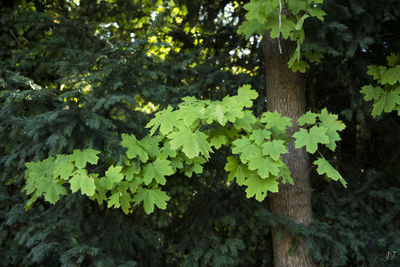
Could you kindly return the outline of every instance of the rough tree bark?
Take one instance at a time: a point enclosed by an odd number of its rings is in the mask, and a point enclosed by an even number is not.
[[[270,111],[278,111],[283,115],[292,118],[294,123],[300,115],[305,113],[306,106],[305,89],[305,81],[303,75],[299,73],[295,73],[289,69],[287,64],[292,46],[287,43],[282,43],[283,53],[280,54],[276,38],[272,40],[268,32],[264,37],[263,42],[264,58],[265,62],[267,109]],[[311,189],[309,179],[309,159],[305,149],[295,149],[293,139],[288,146],[289,153],[285,155],[284,161],[289,167],[294,182],[294,186],[287,183],[286,185],[281,184],[279,188],[279,193],[271,194],[269,200],[271,210],[274,214],[284,216],[290,220],[307,226],[310,224],[312,216],[311,197]],[[299,245],[295,255],[289,255],[289,250],[292,244],[293,236],[284,230],[279,234],[282,229],[273,226],[272,231],[274,263],[274,267],[287,267],[316,266],[311,255],[305,253],[303,244]],[[290,137],[298,128],[298,125],[294,124],[288,131]]]

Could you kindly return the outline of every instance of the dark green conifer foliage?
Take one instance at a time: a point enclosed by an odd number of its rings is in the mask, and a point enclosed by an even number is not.
[[[144,226],[146,219],[134,224],[135,218],[124,218],[119,212],[94,209],[87,200],[76,196],[69,197],[60,205],[50,207],[44,203],[27,213],[23,211],[25,198],[17,192],[22,185],[24,162],[38,159],[77,148],[92,147],[105,151],[101,162],[120,161],[119,133],[129,131],[144,134],[143,127],[147,121],[147,114],[136,109],[147,102],[149,98],[155,103],[164,98],[161,79],[149,79],[150,75],[157,76],[156,71],[143,73],[144,68],[155,69],[156,62],[143,52],[145,43],[136,42],[128,44],[106,42],[94,34],[95,27],[55,13],[55,9],[47,6],[42,11],[38,5],[21,3],[12,7],[2,6],[1,33],[1,58],[0,77],[1,84],[0,143],[1,217],[0,265],[30,266],[34,264],[51,266],[77,263],[109,266],[139,262],[153,264],[160,262],[161,254],[147,259],[145,251],[157,250],[161,246],[160,233]]]

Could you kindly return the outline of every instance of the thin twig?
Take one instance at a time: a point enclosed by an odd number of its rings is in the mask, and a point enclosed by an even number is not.
[[[18,39],[12,30],[10,29],[9,31],[15,40],[19,48],[22,48],[22,46]]]
[[[281,45],[280,43],[281,27],[281,19],[282,9],[282,5],[281,0],[279,0],[280,11],[279,12],[279,19],[278,34],[278,45],[280,53],[281,55],[282,53]]]

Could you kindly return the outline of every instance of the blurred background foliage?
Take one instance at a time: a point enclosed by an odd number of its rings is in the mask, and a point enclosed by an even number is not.
[[[24,182],[24,163],[77,149],[91,147],[102,151],[99,169],[121,160],[120,134],[129,132],[141,137],[147,133],[144,126],[156,110],[179,103],[180,98],[190,95],[205,99],[221,99],[227,94],[233,95],[241,84],[250,83],[260,94],[253,111],[258,114],[265,110],[264,69],[259,35],[247,41],[235,32],[244,18],[243,1],[175,0],[100,0],[10,1],[0,0],[0,266],[272,266],[272,252],[269,226],[278,224],[301,237],[312,236],[309,249],[320,266],[398,266],[400,262],[400,169],[400,118],[394,114],[387,114],[373,120],[370,115],[371,106],[361,98],[360,87],[371,82],[365,71],[368,64],[386,64],[385,57],[391,53],[400,51],[400,2],[396,0],[371,1],[367,0],[325,0],[324,7],[327,14],[324,23],[310,19],[305,25],[307,38],[303,48],[319,51],[325,55],[322,61],[311,66],[306,76],[309,109],[317,111],[326,106],[330,112],[339,113],[347,126],[335,154],[329,154],[349,184],[348,189],[312,176],[314,221],[309,229],[272,215],[268,210],[268,200],[262,203],[246,198],[242,189],[235,184],[228,184],[223,168],[228,151],[217,152],[206,166],[204,173],[191,178],[175,175],[168,178],[166,188],[171,198],[166,211],[158,210],[148,217],[140,206],[127,217],[121,211],[102,207],[80,195],[66,196],[54,206],[40,201],[26,213],[23,208],[27,199],[21,192]],[[389,251],[397,251],[397,255],[387,258]]]

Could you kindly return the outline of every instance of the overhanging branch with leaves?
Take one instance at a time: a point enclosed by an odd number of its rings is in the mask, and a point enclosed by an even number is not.
[[[229,147],[233,153],[227,159],[225,170],[229,173],[227,181],[231,182],[235,179],[237,184],[246,187],[246,196],[260,201],[264,200],[268,192],[278,192],[278,183],[294,183],[289,169],[282,159],[282,155],[286,153],[289,137],[286,130],[292,123],[290,118],[282,116],[277,112],[265,112],[259,118],[254,116],[250,109],[258,95],[248,84],[238,89],[238,95],[225,97],[220,101],[200,100],[193,97],[185,97],[177,109],[169,107],[156,113],[154,118],[147,124],[151,134],[138,141],[134,135],[122,134],[121,146],[127,148],[123,165],[111,166],[103,173],[90,172],[88,166],[97,164],[99,151],[92,149],[76,150],[70,155],[59,155],[40,161],[27,163],[25,193],[32,196],[26,205],[27,210],[42,195],[46,201],[54,204],[64,195],[78,191],[101,204],[106,203],[108,207],[121,208],[127,214],[138,204],[143,203],[146,213],[152,213],[155,206],[165,210],[169,197],[161,187],[166,184],[167,177],[179,172],[191,178],[193,173],[200,174],[203,170],[202,164],[211,159],[211,153],[223,146]],[[338,133],[346,127],[337,119],[337,115],[329,114],[325,108],[319,114],[308,112],[299,118],[297,123],[304,127],[294,134],[296,148],[304,147],[310,153],[316,153],[319,145],[324,145],[333,151],[340,137]],[[323,157],[318,157],[314,163],[317,167],[317,172],[346,186],[346,183],[337,170]]]

